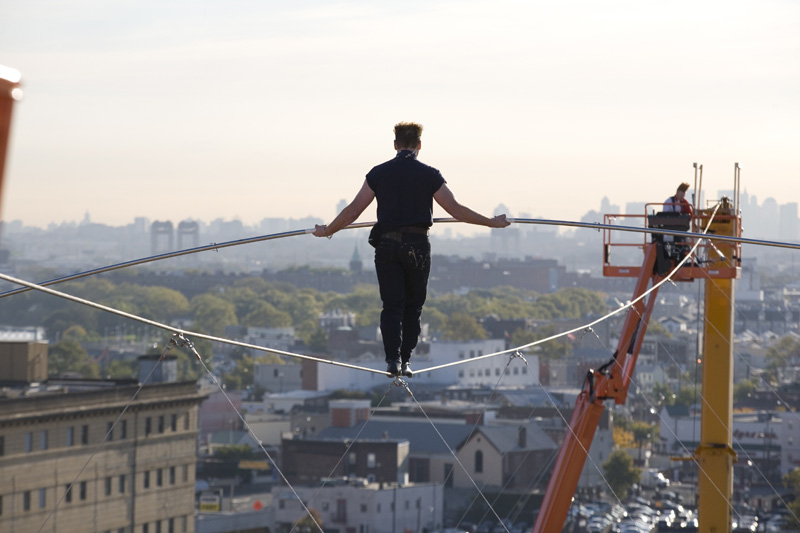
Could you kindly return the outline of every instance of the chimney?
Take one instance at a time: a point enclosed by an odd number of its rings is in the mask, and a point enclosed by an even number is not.
[[[171,383],[177,381],[177,356],[173,355],[165,355],[162,360],[160,355],[155,354],[153,355],[143,355],[138,357],[138,379],[140,383],[144,383],[147,378],[147,384],[160,383]]]
[[[525,426],[521,426],[518,435],[518,444],[520,448],[526,448],[527,446],[527,429]]]

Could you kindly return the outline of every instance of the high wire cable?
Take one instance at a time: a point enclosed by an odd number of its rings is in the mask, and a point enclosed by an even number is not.
[[[0,279],[23,286],[100,310],[171,332],[212,341],[280,355],[327,364],[384,375],[388,375],[387,372],[360,366],[280,350],[241,342],[173,327],[107,306],[68,294],[4,274],[0,272]]]
[[[299,236],[313,233],[314,228],[309,228],[217,243],[140,258],[40,282],[39,286],[48,286],[125,268],[192,254],[209,251],[217,251],[225,248],[283,238]],[[571,221],[521,218],[507,218],[509,222],[521,224],[546,225],[572,227],[600,230],[616,231],[700,238],[707,237],[706,233],[701,234],[682,231],[608,224],[575,222]],[[800,249],[800,244],[729,236],[714,235],[713,240],[737,242],[762,246],[795,249]],[[0,298],[29,291],[31,287],[24,287],[0,292]],[[364,222],[350,225],[342,229],[358,229],[372,227],[376,222]],[[435,218],[433,223],[453,223],[458,221],[452,218]]]

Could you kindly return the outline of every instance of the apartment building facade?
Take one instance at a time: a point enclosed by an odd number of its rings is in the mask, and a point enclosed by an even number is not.
[[[4,382],[0,396],[0,531],[11,533],[29,532],[190,533],[194,531],[194,508],[198,407],[203,398],[198,392],[194,382],[177,382],[140,385],[134,380],[46,380],[39,382]],[[0,367],[6,359],[4,347],[0,346]],[[0,376],[9,375],[0,368]]]

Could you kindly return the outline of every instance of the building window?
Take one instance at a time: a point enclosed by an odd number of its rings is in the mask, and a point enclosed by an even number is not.
[[[40,449],[43,450],[47,450],[48,448],[48,431],[46,430],[42,430],[40,434]]]
[[[74,445],[74,427],[71,426],[67,428],[66,439],[66,447],[70,447]]]
[[[326,512],[329,510],[329,502],[326,501],[322,503],[322,510]],[[378,505],[380,505],[379,503]]]
[[[43,489],[39,489],[39,508],[43,508],[46,507],[46,489],[42,488]]]
[[[87,482],[83,480],[80,484],[80,500],[83,501],[87,499]]]
[[[513,375],[518,375],[519,373],[519,369],[518,367],[514,367],[513,370]]]
[[[152,419],[148,416],[145,421],[145,436],[149,435],[151,433],[152,429]]]
[[[4,436],[0,435],[0,456],[3,456],[4,454]]]
[[[0,516],[2,516],[3,512],[3,499],[1,494],[0,496]]]
[[[81,428],[81,444],[84,445],[88,445],[89,441],[89,429],[88,425],[83,425]]]
[[[188,518],[187,516],[183,516],[182,521],[182,533],[186,533],[187,532]]]
[[[475,464],[474,469],[475,473],[482,473],[483,471],[483,456],[482,451],[479,450],[475,452],[475,456],[474,458]]]
[[[368,453],[367,458],[367,468],[375,468],[376,466],[376,455],[373,453]]]
[[[25,452],[31,452],[32,450],[32,434],[33,433],[29,432],[25,434]]]
[[[176,475],[175,468],[176,467],[172,466],[169,469],[169,481],[170,485],[174,485],[176,482]]]
[[[168,523],[168,533],[174,533],[174,518],[169,518]]]
[[[183,471],[182,478],[183,482],[188,482],[188,466],[186,465],[183,466]]]
[[[25,491],[23,495],[23,509],[24,511],[28,511],[30,510],[31,502],[31,496],[30,491]]]
[[[150,471],[145,471],[144,474],[143,484],[143,488],[148,489],[150,486]]]
[[[348,456],[349,464],[352,465],[356,465],[357,461],[357,456],[356,452],[350,452]]]
[[[158,469],[156,472],[156,486],[161,487],[163,483],[163,476],[162,469]]]
[[[172,414],[171,417],[171,431],[176,432],[177,430],[177,414]]]
[[[72,485],[67,485],[65,491],[65,498],[64,498],[66,503],[71,503],[72,501]]]
[[[187,412],[184,417],[184,430],[189,430],[190,426],[189,419],[189,413]]]
[[[376,508],[376,512],[379,513],[380,513],[382,508],[380,503],[377,503]]]
[[[142,525],[142,533],[149,533],[149,525],[145,523],[145,524]]]
[[[113,441],[113,422],[108,422],[107,425],[107,440],[109,441]]]
[[[105,478],[105,494],[106,496],[110,496],[112,492],[112,479],[110,476]]]
[[[159,434],[164,433],[165,427],[165,417],[161,414],[158,418],[158,432]]]
[[[120,423],[120,439],[124,439],[127,438],[127,420],[122,420]]]
[[[160,520],[155,522],[155,533],[161,533],[161,522]]]
[[[500,374],[500,370],[499,368],[495,368],[495,376],[499,376]]]
[[[118,491],[120,494],[124,494],[126,489],[126,477],[124,474],[119,476]]]
[[[361,513],[367,513],[367,505],[365,504],[361,504],[360,507]]]

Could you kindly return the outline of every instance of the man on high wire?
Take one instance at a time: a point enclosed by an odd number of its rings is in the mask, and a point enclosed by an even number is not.
[[[433,223],[433,199],[449,214],[458,221],[502,229],[510,224],[505,214],[488,218],[459,203],[455,198],[438,170],[416,160],[421,144],[422,125],[415,123],[397,123],[394,128],[396,157],[375,167],[368,173],[362,186],[353,201],[340,212],[329,225],[316,225],[313,234],[318,237],[328,237],[354,222],[373,200],[377,197],[377,223],[370,234],[369,243],[375,247],[375,265],[383,307],[380,318],[388,375],[412,377],[409,360],[420,335],[420,317],[426,297],[431,261],[431,253],[428,232]]]

